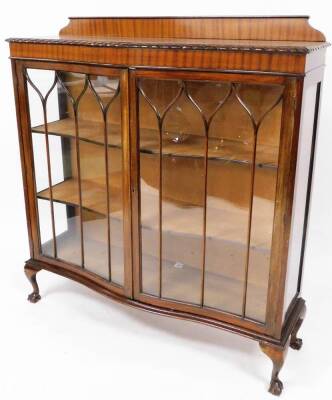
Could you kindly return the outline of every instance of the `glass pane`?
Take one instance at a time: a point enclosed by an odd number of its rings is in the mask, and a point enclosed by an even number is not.
[[[141,95],[139,101],[139,110],[140,138],[139,142],[140,150],[140,200],[141,228],[140,232],[141,236],[141,254],[142,276],[142,289],[144,293],[150,294],[155,296],[159,295],[159,275],[160,271],[159,262],[159,166],[159,156],[158,152],[159,146],[159,137],[157,121],[153,111]]]
[[[121,112],[120,83],[118,78],[114,78],[61,71],[28,70],[26,77],[28,84],[31,127],[33,139],[34,159],[41,234],[43,253],[79,266],[119,285],[124,285],[123,204],[123,188]]]
[[[122,148],[114,148],[110,147],[108,151],[109,157],[108,155],[109,163],[108,167],[109,173],[108,172],[109,180],[109,198],[110,220],[111,261],[112,271],[112,281],[120,285],[124,285],[124,239],[123,232],[124,228],[123,223],[123,185]],[[115,130],[110,132],[110,139],[113,140],[121,141],[118,132]]]
[[[79,145],[81,187],[83,212],[82,213],[83,235],[84,261],[84,265],[86,269],[99,275],[107,279],[109,278],[108,250],[108,244],[107,227],[108,223],[107,216],[107,194],[106,177],[105,154],[104,147],[96,144],[81,141]]]
[[[39,227],[41,246],[41,253],[47,256],[54,257],[54,245],[52,229],[52,220],[50,202],[46,200],[38,199],[37,204],[38,209]]]
[[[82,262],[81,257],[80,225],[79,207],[64,204],[56,202],[54,204],[55,227],[56,231],[57,255],[58,258],[76,265],[81,265]]]
[[[207,204],[206,225],[205,285],[204,290],[204,305],[210,307],[219,309],[241,315],[242,311],[244,291],[247,247],[247,238],[250,197],[250,166],[238,163],[233,163],[220,159],[216,159],[212,156],[208,162]]]

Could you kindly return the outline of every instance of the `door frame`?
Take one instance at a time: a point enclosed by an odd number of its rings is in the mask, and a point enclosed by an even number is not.
[[[246,73],[242,71],[237,73],[175,70],[169,69],[163,70],[144,68],[131,68],[129,72],[131,152],[132,219],[133,239],[133,279],[134,299],[143,303],[150,304],[154,306],[214,319],[277,338],[281,339],[284,288],[287,265],[288,243],[291,219],[295,169],[297,154],[297,144],[299,129],[298,123],[300,113],[303,77],[299,77],[277,74]],[[141,250],[140,227],[139,158],[138,94],[137,79],[145,77],[159,79],[208,80],[230,82],[239,82],[263,84],[281,84],[285,85],[282,110],[277,181],[276,188],[275,209],[273,225],[273,240],[271,250],[270,273],[268,285],[266,317],[265,324],[246,317],[219,310],[173,300],[165,299],[143,293],[141,289]]]

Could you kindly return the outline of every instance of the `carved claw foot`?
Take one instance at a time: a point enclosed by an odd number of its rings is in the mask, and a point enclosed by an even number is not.
[[[295,350],[300,350],[303,344],[303,342],[301,338],[295,338],[293,339],[292,339],[290,343],[290,347]]]
[[[41,298],[41,297],[39,293],[39,289],[36,278],[36,274],[40,271],[39,270],[26,265],[24,269],[25,273],[33,288],[33,292],[28,296],[28,301],[32,303],[37,303]]]
[[[265,342],[259,342],[260,346],[262,350],[271,360],[273,364],[273,367],[269,391],[272,394],[278,396],[282,393],[283,388],[283,384],[279,377],[279,373],[284,363],[287,354],[288,344],[284,347],[275,346]]]
[[[29,302],[33,303],[37,303],[41,298],[40,294],[38,293],[33,292],[27,296],[29,297],[27,298]]]
[[[283,388],[283,384],[281,380],[277,378],[276,378],[272,380],[270,384],[269,391],[272,394],[278,396],[282,393]]]

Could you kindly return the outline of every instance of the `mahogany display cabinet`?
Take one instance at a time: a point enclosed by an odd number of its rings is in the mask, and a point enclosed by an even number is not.
[[[116,300],[147,311],[203,323],[256,340],[274,364],[269,392],[279,395],[284,387],[278,376],[288,348],[300,349],[302,341],[296,336],[305,315],[305,302],[300,296],[317,128],[326,44],[324,35],[309,25],[308,17],[100,18],[75,18],[54,38],[9,38],[15,93],[31,258],[25,263],[25,272],[34,288],[28,299],[35,303],[41,298],[35,275],[42,269],[70,278]]]

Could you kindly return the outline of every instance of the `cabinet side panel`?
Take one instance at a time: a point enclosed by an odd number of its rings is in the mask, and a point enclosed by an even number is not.
[[[300,281],[304,255],[307,229],[308,215],[310,200],[313,166],[319,104],[320,91],[321,83],[315,83],[305,87],[303,100],[297,163],[297,168],[294,192],[293,215],[292,217],[287,270],[285,291],[284,314],[284,318],[293,299],[300,292]]]

